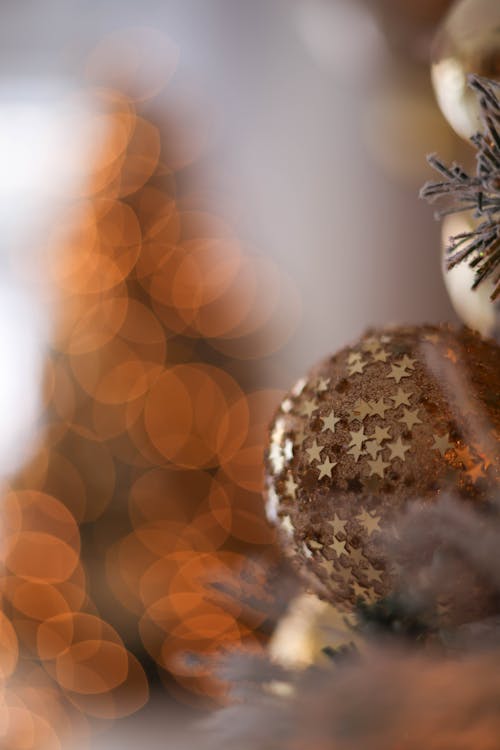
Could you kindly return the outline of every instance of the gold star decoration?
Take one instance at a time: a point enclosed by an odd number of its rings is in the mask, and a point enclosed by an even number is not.
[[[373,337],[370,337],[363,342],[362,345],[363,350],[369,352],[373,354],[381,348],[379,340]]]
[[[312,446],[306,449],[307,455],[308,453],[310,463],[313,463],[316,459],[316,461],[320,461],[321,456],[320,456],[322,449],[323,451],[323,446],[319,446],[316,440],[314,440]]]
[[[388,427],[381,428],[381,427],[377,425],[374,430],[374,439],[380,444],[386,440],[390,440],[391,438]]]
[[[317,408],[315,401],[309,399],[304,401],[301,407],[300,413],[302,416],[311,417],[313,413]]]
[[[334,536],[332,543],[327,546],[330,546],[328,547],[333,549],[337,556],[339,557],[344,553],[346,553],[346,545],[345,541],[340,541],[335,537]]]
[[[400,363],[399,364],[403,367],[410,370],[416,369],[414,368],[416,360],[411,358],[407,355],[405,354],[402,358]]]
[[[400,364],[396,363],[391,365],[391,373],[386,376],[389,378],[393,378],[398,384],[403,378],[411,376],[411,373],[407,372],[405,367]]]
[[[398,421],[406,425],[410,431],[414,425],[422,423],[418,416],[418,410],[411,410],[403,407],[403,415]]]
[[[454,448],[453,444],[449,441],[449,433],[446,433],[444,436],[433,435],[434,439],[434,443],[432,449],[438,450],[443,457],[447,451]]]
[[[328,386],[330,385],[330,378],[319,378],[317,383],[316,384],[316,389],[319,393],[323,393],[323,392],[328,390]]]
[[[384,462],[380,455],[376,460],[372,461],[368,461],[370,468],[370,476],[374,476],[376,475],[383,478],[385,470],[389,465],[389,462]]]
[[[373,359],[375,361],[382,362],[386,362],[388,357],[388,353],[383,349],[380,349],[379,351],[372,353]]]
[[[328,390],[328,387],[330,382],[330,378],[326,378],[320,377],[317,382],[316,387],[316,391],[319,393],[323,392]]]
[[[370,455],[373,460],[378,456],[378,454],[383,448],[378,444],[376,440],[370,440],[365,443],[365,452]]]
[[[391,371],[387,377],[392,378],[398,383],[404,378],[408,378],[411,376],[411,372],[406,372],[409,368],[400,362],[396,362],[396,364],[391,365]]]
[[[351,351],[348,356],[348,360],[347,360],[349,364],[353,364],[356,362],[361,361],[362,356],[360,352],[352,351]]]
[[[485,476],[485,470],[484,466],[481,462],[468,469],[467,473],[470,478],[472,482],[476,482],[480,478]]]
[[[380,531],[380,516],[373,516],[365,509],[360,513],[356,517],[365,528],[368,532],[369,536],[375,531]]]
[[[355,462],[357,462],[364,452],[363,448],[359,447],[360,446],[353,445],[348,449],[347,453],[350,455],[354,458]]]
[[[367,587],[362,587],[358,582],[354,581],[351,585],[354,591],[356,598],[366,598],[367,593],[366,588]]]
[[[350,567],[344,567],[339,561],[339,570],[335,571],[344,582],[349,583],[351,582],[352,578],[352,571]]]
[[[335,513],[332,520],[327,523],[333,527],[333,534],[335,535],[339,532],[345,532],[346,521],[340,519],[336,513]]]
[[[348,365],[348,374],[351,375],[358,374],[362,374],[365,367],[366,367],[367,363],[368,362],[364,362],[361,360],[353,362],[353,363]]]
[[[296,491],[298,488],[298,484],[294,481],[293,476],[290,475],[287,479],[285,483],[285,490],[287,495],[292,497],[294,500],[296,497]]]
[[[368,406],[370,407],[370,415],[373,416],[377,415],[383,418],[385,415],[385,413],[390,407],[384,404],[384,400],[385,399],[381,398],[377,401],[373,400],[368,402]]]
[[[359,430],[355,431],[350,431],[351,439],[350,444],[349,442],[349,447],[354,446],[361,448],[363,443],[367,438],[364,432],[364,427],[362,426]]]
[[[367,577],[368,577],[370,581],[376,581],[381,583],[382,579],[383,571],[382,571],[375,569],[370,563],[370,565],[367,572]]]
[[[391,450],[390,460],[398,458],[404,461],[405,459],[405,453],[410,450],[411,446],[407,444],[403,444],[401,437],[397,437],[399,438],[386,446]]]
[[[394,404],[394,409],[398,408],[401,404],[402,405],[410,406],[410,400],[411,393],[406,392],[400,387],[397,391],[396,395],[390,397]]]
[[[351,547],[351,548],[348,554],[349,560],[352,564],[359,565],[363,562],[366,562],[366,558],[361,548],[357,548]]]
[[[371,415],[371,406],[367,402],[362,399],[359,399],[354,406],[353,413],[358,416],[354,417],[360,420],[364,420],[367,416]]]
[[[331,478],[332,469],[336,466],[336,462],[331,462],[328,456],[321,465],[320,463],[317,468],[320,470],[319,479],[326,477],[324,476]]]
[[[329,429],[333,432],[335,432],[335,428],[336,424],[341,420],[337,417],[335,417],[334,409],[328,414],[321,418],[323,425],[322,431],[325,431]]]
[[[320,543],[315,540],[311,539],[312,540],[307,540],[307,546],[311,548],[309,549],[316,550],[322,550],[324,545]]]

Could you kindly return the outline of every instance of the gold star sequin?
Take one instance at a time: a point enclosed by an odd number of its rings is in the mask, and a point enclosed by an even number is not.
[[[404,355],[401,360],[400,365],[405,368],[411,370],[415,369],[414,364],[415,366],[416,359],[411,359],[408,355]]]
[[[324,545],[320,543],[315,540],[307,540],[307,545],[310,549],[315,550],[322,550]]]
[[[362,347],[364,351],[370,352],[372,354],[376,353],[380,348],[380,342],[377,338],[372,337],[367,339],[362,343]]]
[[[405,367],[400,364],[391,364],[391,373],[386,376],[389,378],[393,378],[398,384],[403,378],[411,376],[411,373],[407,372]]]
[[[355,594],[356,598],[367,598],[367,593],[366,588],[368,587],[363,587],[355,581],[351,584]]]
[[[339,568],[340,569],[335,572],[341,577],[343,581],[350,583],[352,579],[352,572],[351,568],[347,567],[344,567],[340,562],[339,564]]]
[[[334,409],[324,417],[320,417],[323,423],[322,431],[330,430],[335,433],[335,428],[336,424],[341,420],[337,417],[335,417]]]
[[[371,565],[370,565],[367,572],[367,576],[371,582],[376,581],[381,583],[382,579],[383,571],[381,571],[376,569]]]
[[[485,469],[483,463],[479,463],[474,466],[468,469],[467,473],[470,478],[472,482],[476,482],[480,478],[485,476]]]
[[[374,476],[376,475],[383,478],[385,470],[389,465],[389,463],[384,461],[380,455],[375,461],[368,461],[370,468],[370,476]]]
[[[347,360],[349,364],[352,364],[361,360],[362,356],[360,352],[352,351],[351,351],[348,356]]]
[[[352,456],[353,456],[354,460],[357,462],[364,452],[363,448],[353,445],[348,449],[347,453]]]
[[[446,435],[441,436],[433,435],[434,439],[434,443],[432,449],[438,450],[443,457],[447,451],[454,448],[453,444],[449,441],[449,433],[444,434]]]
[[[382,428],[377,425],[374,430],[374,438],[380,445],[383,441],[391,439],[388,427]]]
[[[287,479],[285,483],[285,491],[287,495],[292,497],[294,500],[296,497],[296,491],[298,488],[298,484],[294,481],[293,476],[290,475]]]
[[[332,527],[333,529],[333,534],[335,535],[339,532],[345,532],[346,521],[342,520],[334,513],[333,519],[328,522]]]
[[[359,399],[354,406],[353,412],[359,420],[363,420],[372,413],[371,410],[371,406],[365,401],[363,399]]]
[[[374,531],[380,531],[380,516],[372,516],[366,509],[356,516],[356,517],[360,522],[367,530],[370,536]]]
[[[410,431],[414,425],[422,423],[418,416],[417,410],[411,410],[403,407],[403,415],[398,421],[406,425]]]
[[[319,393],[323,392],[328,390],[328,387],[330,383],[330,378],[326,378],[320,377],[317,382],[316,387],[316,391]]]
[[[316,440],[314,440],[312,446],[306,449],[307,455],[308,453],[310,463],[313,463],[316,459],[316,461],[320,461],[321,456],[320,456],[323,446],[319,446]]]
[[[370,455],[373,460],[378,456],[378,454],[383,448],[378,444],[376,440],[370,440],[365,443],[365,452]]]
[[[384,362],[385,363],[386,362],[388,357],[388,353],[383,349],[378,350],[380,351],[375,352],[372,354],[374,361]]]
[[[338,557],[339,557],[344,553],[346,553],[346,545],[345,541],[340,541],[335,537],[334,536],[332,543],[327,546],[330,546],[328,547],[333,549]]]
[[[400,436],[398,439],[391,443],[390,442],[387,446],[391,451],[390,461],[391,460],[398,458],[404,461],[405,459],[405,453],[410,450],[411,446],[403,444]]]
[[[384,404],[384,400],[385,399],[381,398],[377,401],[373,400],[368,402],[368,405],[370,409],[370,415],[373,416],[377,415],[384,419],[385,413],[390,407]]]
[[[331,478],[332,469],[336,466],[336,462],[331,462],[328,456],[323,463],[318,465],[320,472],[318,479],[325,477],[325,476]]]
[[[355,431],[350,431],[351,439],[350,444],[349,442],[349,447],[353,446],[357,447],[361,449],[363,443],[367,438],[364,432],[364,427],[362,426],[359,430]]]
[[[367,363],[360,360],[359,361],[352,362],[354,363],[348,365],[348,374],[351,375],[358,374],[362,374],[365,367],[366,367]]]
[[[410,406],[410,398],[411,394],[406,392],[400,387],[397,391],[396,396],[389,396],[394,403],[394,409],[395,409],[402,405]]]
[[[351,547],[349,554],[348,552],[349,561],[355,565],[359,565],[363,562],[367,562],[363,552],[362,548],[357,548]]]
[[[305,400],[301,407],[300,413],[302,416],[311,417],[313,413],[317,408],[317,406],[314,400]]]

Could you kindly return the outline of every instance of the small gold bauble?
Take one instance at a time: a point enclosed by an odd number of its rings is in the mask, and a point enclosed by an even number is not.
[[[440,108],[451,126],[462,137],[467,139],[481,129],[477,96],[468,87],[467,79],[469,74],[474,74],[495,80],[500,80],[500,4],[498,0],[460,0],[452,8],[444,20],[436,36],[433,50],[431,74],[436,95]]]
[[[492,276],[485,279],[476,289],[472,288],[475,277],[475,271],[466,263],[461,263],[450,270],[446,269],[447,249],[451,237],[472,232],[477,223],[470,215],[462,214],[453,214],[445,217],[442,226],[442,264],[444,280],[450,299],[455,311],[463,323],[477,331],[486,337],[500,339],[500,297],[495,301],[490,300],[495,287]]]
[[[270,443],[267,455],[267,516],[279,527],[285,552],[316,593],[338,607],[352,608],[360,597],[369,602],[391,593],[395,573],[387,560],[385,535],[410,501],[432,502],[445,491],[479,506],[488,501],[499,479],[498,437],[500,429],[500,347],[465,328],[458,331],[446,326],[424,326],[371,331],[354,345],[323,361],[298,383],[284,399],[271,426]]]

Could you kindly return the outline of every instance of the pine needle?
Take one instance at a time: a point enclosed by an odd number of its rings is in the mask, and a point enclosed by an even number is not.
[[[465,261],[475,272],[472,288],[477,288],[487,277],[492,277],[494,288],[490,299],[495,300],[500,294],[500,83],[471,74],[468,81],[478,98],[483,129],[470,138],[477,151],[476,175],[471,176],[458,164],[454,163],[448,168],[435,154],[428,156],[428,163],[444,177],[441,181],[425,183],[419,195],[431,203],[444,198],[448,206],[436,213],[437,220],[448,214],[472,211],[475,218],[482,220],[474,230],[451,237],[446,253],[446,266],[448,270]]]

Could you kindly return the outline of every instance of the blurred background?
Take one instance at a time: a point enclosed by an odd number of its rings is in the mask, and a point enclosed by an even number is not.
[[[282,394],[315,360],[345,345],[371,325],[455,320],[442,279],[440,228],[417,192],[431,174],[424,156],[436,150],[445,161],[472,156],[440,112],[431,86],[431,44],[451,2],[414,0],[157,0],[4,2],[0,22],[0,350],[0,464],[3,502],[0,735],[3,748],[161,747],[185,721],[225,702],[227,689],[213,671],[213,657],[240,646],[262,651],[295,586],[277,549],[261,503],[266,428]]]

